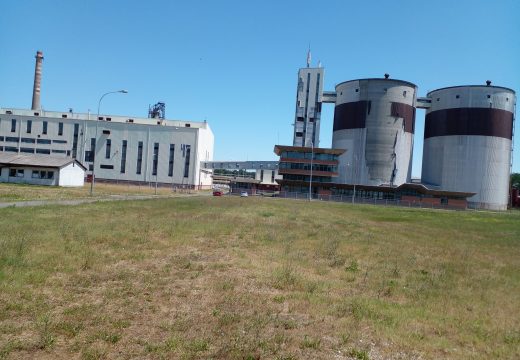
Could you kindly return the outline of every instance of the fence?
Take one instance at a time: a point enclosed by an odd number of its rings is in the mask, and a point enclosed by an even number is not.
[[[328,195],[312,194],[312,201],[328,201],[358,204],[365,204],[385,206],[397,206],[415,208],[441,209],[454,210],[465,210],[466,206],[460,206],[445,204],[437,204],[428,202],[416,201],[411,201],[396,199],[383,199],[360,197],[348,195]],[[287,192],[281,192],[279,196],[282,198],[298,199],[303,200],[309,200],[309,193]]]

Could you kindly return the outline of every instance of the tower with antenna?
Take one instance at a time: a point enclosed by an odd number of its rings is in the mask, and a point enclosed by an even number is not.
[[[310,147],[319,147],[320,122],[322,103],[324,70],[319,62],[317,67],[312,67],[311,60],[311,51],[309,46],[307,55],[306,68],[299,68],[298,75],[294,127],[293,146]]]

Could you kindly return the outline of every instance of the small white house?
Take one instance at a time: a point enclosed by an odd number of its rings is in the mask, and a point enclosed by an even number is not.
[[[86,168],[75,159],[64,157],[53,157],[45,155],[24,154],[14,153],[0,153],[0,182],[13,183],[19,183],[41,185],[74,186],[80,187],[84,185],[84,180]]]

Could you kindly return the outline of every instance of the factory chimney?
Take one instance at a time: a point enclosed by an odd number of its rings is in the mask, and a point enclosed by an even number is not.
[[[35,57],[36,58],[35,67],[34,84],[33,89],[32,106],[32,110],[36,110],[40,109],[40,95],[41,79],[42,69],[43,55],[42,51],[37,51],[37,53]]]

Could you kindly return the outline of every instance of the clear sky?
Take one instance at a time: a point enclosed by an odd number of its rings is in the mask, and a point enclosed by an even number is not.
[[[333,90],[335,84],[352,79],[382,76],[386,71],[393,77],[418,84],[420,97],[434,89],[452,85],[484,84],[488,78],[495,84],[520,91],[520,0],[356,1],[214,1],[32,0],[1,0],[0,5],[0,107],[30,108],[36,49],[44,52],[41,102],[44,109],[62,111],[72,108],[77,112],[96,111],[99,97],[106,91],[128,89],[128,95],[115,94],[103,99],[102,113],[147,117],[148,105],[164,100],[168,119],[207,120],[215,135],[215,160],[276,160],[273,150],[274,143],[291,145],[298,68],[305,66],[307,47],[311,45],[313,65],[320,59],[325,69],[324,90]],[[415,140],[413,175],[420,176],[421,169],[424,110],[418,110]],[[333,105],[329,104],[322,113],[321,147],[331,146]],[[520,173],[520,142],[516,140],[513,170]]]

